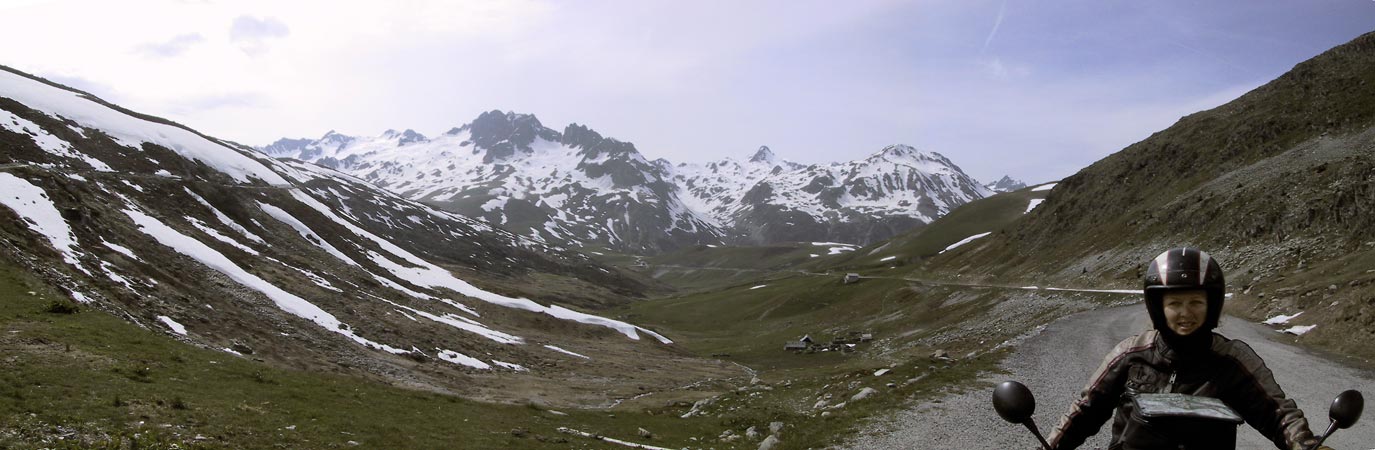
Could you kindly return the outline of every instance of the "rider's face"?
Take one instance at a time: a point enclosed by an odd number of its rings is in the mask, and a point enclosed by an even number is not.
[[[1205,291],[1169,291],[1164,294],[1163,301],[1163,308],[1168,327],[1177,334],[1182,336],[1191,334],[1199,329],[1207,314],[1207,297]]]

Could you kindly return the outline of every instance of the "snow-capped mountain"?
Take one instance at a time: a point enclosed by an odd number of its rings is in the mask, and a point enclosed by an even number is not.
[[[860,161],[808,166],[781,159],[765,146],[741,162],[732,158],[705,164],[673,164],[665,160],[647,161],[632,144],[608,138],[584,126],[572,123],[561,132],[545,127],[532,115],[491,111],[438,137],[427,138],[411,130],[372,137],[345,136],[332,131],[317,140],[283,139],[259,149],[275,157],[298,159],[339,169],[410,198],[473,217],[479,217],[513,232],[551,243],[598,244],[633,252],[659,251],[695,244],[833,240],[866,244],[927,223],[958,205],[991,194],[945,157],[904,146],[891,146]]]
[[[865,244],[884,239],[929,222],[958,206],[991,194],[946,158],[937,153],[921,151],[908,146],[894,144],[860,161],[807,166],[778,158],[768,147],[762,147],[745,162],[730,159],[704,164],[679,164],[674,169],[674,180],[687,192],[686,201],[737,239],[754,245],[785,241],[835,241]]]
[[[996,193],[1010,192],[1025,188],[1028,186],[1023,181],[1010,178],[1011,177],[1006,175],[995,182],[985,185],[986,188]]]
[[[766,146],[761,146],[751,157],[742,162],[730,158],[705,164],[695,164],[681,163],[673,167],[673,181],[679,185],[685,193],[682,198],[690,207],[711,219],[714,225],[727,229],[733,222],[733,217],[745,193],[758,182],[768,177],[801,169],[804,165],[780,159]]]
[[[891,145],[863,159],[849,162],[807,166],[788,171],[781,166],[747,189],[734,204],[725,208],[729,212],[730,228],[751,243],[787,241],[822,240],[866,244],[882,240],[932,221],[964,203],[991,195],[988,190],[939,153],[922,151],[906,145]]]
[[[562,133],[543,126],[534,116],[493,111],[482,114],[472,122],[430,139],[410,130],[398,133],[393,130],[376,137],[350,137],[331,132],[315,141],[283,139],[261,149],[276,158],[293,158],[335,168],[374,183],[406,197],[474,217],[541,241],[595,243],[633,251],[655,251],[693,244],[722,242],[722,233],[682,202],[663,165],[647,161],[632,144],[605,137],[582,125],[570,124]]]
[[[465,382],[470,374],[508,373],[545,379],[552,389],[579,384],[573,368],[598,366],[602,373],[633,373],[619,353],[675,372],[696,370],[677,351],[663,347],[670,339],[642,327],[582,311],[627,302],[645,286],[582,257],[392,193],[363,180],[318,165],[274,159],[252,149],[218,140],[165,120],[130,112],[82,93],[0,66],[0,238],[0,265],[19,267],[46,280],[85,308],[99,309],[195,345],[293,367],[356,371],[406,384],[497,398],[512,398],[493,383],[477,389]],[[333,134],[310,144],[279,142],[278,153],[320,144],[309,150],[349,161],[352,140]],[[389,133],[382,139],[403,150],[430,142],[414,132]],[[552,288],[535,281],[557,280]]]

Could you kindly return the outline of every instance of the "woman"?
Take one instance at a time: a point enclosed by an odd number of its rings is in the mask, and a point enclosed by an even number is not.
[[[1048,440],[1054,449],[1075,449],[1096,432],[1114,414],[1110,449],[1130,449],[1182,448],[1178,430],[1164,430],[1165,426],[1144,418],[1136,405],[1138,394],[1175,393],[1217,398],[1282,450],[1306,450],[1316,442],[1305,418],[1292,399],[1288,399],[1261,358],[1245,342],[1229,339],[1211,331],[1217,327],[1225,298],[1225,283],[1221,267],[1207,253],[1195,248],[1175,248],[1160,254],[1151,262],[1145,277],[1145,304],[1154,329],[1120,342],[1109,354]],[[1235,429],[1231,427],[1229,436],[1187,433],[1192,448],[1217,448],[1226,446],[1224,439],[1235,439]]]

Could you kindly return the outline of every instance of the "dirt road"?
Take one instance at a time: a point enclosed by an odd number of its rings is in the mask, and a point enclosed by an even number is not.
[[[1037,395],[1037,408],[1034,420],[1047,435],[1109,350],[1121,340],[1150,326],[1144,308],[1137,305],[1090,311],[1065,317],[1048,325],[1042,333],[1025,341],[1018,347],[1019,351],[1004,362],[1003,367],[1012,374],[986,379],[992,383],[1014,378],[1024,383]],[[1036,441],[1024,428],[1003,422],[990,407],[991,388],[980,388],[969,392],[949,394],[939,402],[926,403],[874,422],[846,447],[858,449],[928,449],[939,448],[984,449],[1037,449]],[[1267,327],[1227,316],[1218,331],[1225,336],[1246,341],[1263,357],[1288,395],[1295,399],[1318,433],[1328,425],[1327,410],[1332,398],[1344,389],[1359,389],[1367,396],[1375,396],[1375,372],[1356,369],[1286,343],[1292,336],[1279,334]],[[1338,450],[1375,448],[1375,413],[1368,412],[1353,428],[1339,432],[1326,444]],[[1238,449],[1262,449],[1275,447],[1249,426],[1243,425],[1238,437]],[[1110,422],[1081,448],[1105,448],[1110,430]]]

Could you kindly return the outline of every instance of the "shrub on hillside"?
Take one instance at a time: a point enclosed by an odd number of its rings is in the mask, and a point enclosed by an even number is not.
[[[70,300],[54,300],[44,308],[44,312],[56,314],[74,314],[80,311],[80,306]]]

